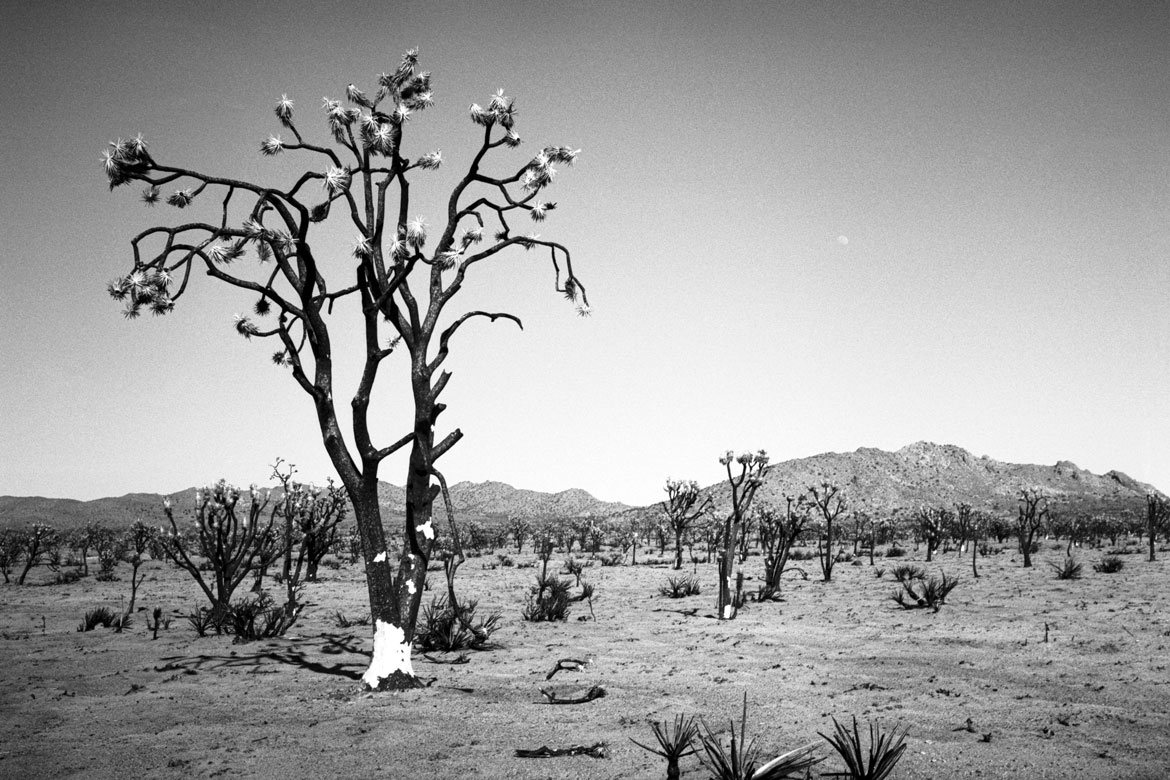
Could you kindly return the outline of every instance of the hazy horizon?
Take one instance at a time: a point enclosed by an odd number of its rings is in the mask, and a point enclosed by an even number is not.
[[[466,108],[502,87],[517,101],[522,147],[499,156],[499,169],[521,165],[545,144],[566,144],[583,152],[547,192],[559,207],[535,230],[568,246],[594,309],[583,319],[555,291],[547,260],[511,253],[470,279],[461,307],[513,311],[525,325],[470,323],[453,343],[440,435],[458,426],[466,436],[442,461],[449,483],[495,481],[546,493],[581,488],[600,499],[641,506],[659,500],[666,477],[716,482],[721,452],[765,448],[775,461],[867,447],[894,450],[923,439],[1006,462],[1050,465],[1065,459],[1099,475],[1113,469],[1160,488],[1170,486],[1170,341],[1166,320],[1170,261],[1170,4],[1150,2],[859,3],[428,3],[192,5],[113,3],[23,5],[10,10],[0,37],[4,70],[2,256],[8,304],[0,309],[1,495],[88,498],[173,491],[218,479],[264,483],[277,456],[296,463],[304,479],[322,482],[330,471],[309,402],[263,340],[244,341],[232,329],[232,316],[251,304],[200,275],[171,315],[126,322],[104,286],[130,269],[130,238],[151,224],[177,224],[184,215],[169,206],[143,207],[133,186],[109,192],[99,158],[108,141],[142,133],[157,159],[261,181],[288,182],[298,160],[261,158],[259,142],[281,129],[271,109],[283,93],[296,100],[300,129],[323,143],[322,95],[341,99],[349,82],[368,88],[412,46],[434,78],[436,106],[410,119],[405,140],[411,156],[441,148],[444,167],[417,177],[412,213],[440,222],[448,189],[477,146]],[[381,378],[382,443],[401,436],[403,362],[390,359]],[[330,248],[335,278],[349,273],[350,238]],[[402,485],[406,465],[391,458],[379,478]],[[347,408],[353,371],[340,371],[336,397]]]

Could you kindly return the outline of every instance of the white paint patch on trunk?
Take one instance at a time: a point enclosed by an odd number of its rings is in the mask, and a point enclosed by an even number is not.
[[[388,678],[395,672],[401,672],[410,676],[414,676],[410,658],[410,645],[405,642],[405,636],[402,629],[392,624],[378,619],[375,627],[373,656],[369,667],[362,677],[363,682],[371,688],[377,688],[382,681]]]
[[[723,617],[725,619],[732,619],[733,615],[733,606],[729,604],[724,606]]]
[[[434,540],[435,534],[431,521],[429,520],[421,525],[416,526],[416,530],[429,540]]]
[[[413,595],[418,591],[413,581],[408,581],[406,585],[409,594]]]
[[[379,563],[386,562],[388,558],[387,552],[383,551],[376,556],[374,560],[375,563]]]

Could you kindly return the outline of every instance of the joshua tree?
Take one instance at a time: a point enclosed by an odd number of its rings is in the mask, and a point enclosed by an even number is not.
[[[517,553],[522,552],[523,545],[529,535],[532,531],[532,526],[529,521],[521,517],[514,516],[509,518],[507,527],[516,545]]]
[[[666,516],[669,527],[674,532],[675,546],[674,570],[679,570],[682,566],[682,549],[683,537],[691,528],[696,520],[704,516],[710,508],[712,501],[710,495],[703,497],[696,481],[673,480],[668,478],[665,487],[667,499],[660,504]]]
[[[145,572],[140,574],[140,569],[156,535],[155,529],[138,520],[134,522],[132,526],[124,532],[120,540],[120,558],[131,565],[131,592],[126,614],[133,614],[138,589],[145,576]]]
[[[952,513],[944,507],[921,507],[916,513],[915,518],[918,530],[926,544],[926,562],[931,562],[933,550],[938,548],[946,531],[951,524],[953,519]]]
[[[1146,498],[1147,507],[1146,530],[1148,536],[1149,554],[1149,562],[1155,562],[1156,538],[1159,532],[1163,532],[1170,517],[1170,503],[1162,495],[1148,494]]]
[[[719,582],[717,602],[717,612],[719,619],[726,620],[735,618],[742,587],[742,571],[734,586],[735,590],[733,595],[733,575],[739,534],[744,526],[744,520],[762,480],[769,459],[764,449],[755,453],[747,452],[737,456],[730,450],[719,460],[726,470],[730,493],[731,507],[724,525],[719,552]],[[739,474],[733,473],[732,462],[739,464]]]
[[[0,534],[0,572],[3,576],[5,584],[9,584],[12,567],[19,557],[21,548],[21,533],[14,529],[1,529]]]
[[[375,647],[364,681],[373,690],[419,685],[410,662],[410,650],[435,534],[431,519],[438,491],[436,462],[463,437],[459,429],[437,438],[436,422],[446,405],[439,400],[452,375],[444,368],[453,335],[471,319],[521,321],[511,313],[474,310],[453,314],[450,305],[471,275],[507,249],[547,251],[558,291],[574,302],[583,316],[590,308],[565,246],[518,229],[516,218],[542,222],[557,205],[540,197],[561,165],[570,165],[579,153],[564,146],[545,146],[505,173],[487,171],[488,158],[520,144],[513,101],[500,90],[485,107],[471,105],[468,118],[479,128],[480,141],[465,172],[454,183],[435,230],[416,212],[409,185],[417,173],[439,168],[443,158],[438,151],[406,157],[406,121],[433,104],[429,73],[419,72],[417,52],[411,50],[393,72],[380,75],[372,95],[349,84],[343,100],[325,99],[322,117],[332,138],[322,144],[309,139],[294,120],[294,101],[282,95],[274,111],[290,140],[274,134],[259,144],[263,155],[297,154],[310,166],[291,183],[273,187],[159,162],[140,137],[111,144],[104,163],[111,187],[138,181],[145,183],[144,202],[194,210],[206,201],[207,216],[175,226],[150,228],[132,239],[134,263],[129,274],[110,283],[110,294],[127,303],[126,316],[170,313],[197,269],[255,298],[254,314],[236,316],[235,329],[246,338],[271,338],[279,342],[272,361],[287,368],[312,402],[324,446],[353,507],[364,557]],[[386,432],[371,430],[370,401],[381,364],[400,347],[406,350],[414,418],[410,430],[385,444],[376,443]],[[397,568],[390,558],[377,492],[380,463],[402,448],[408,448],[404,537]],[[351,397],[352,427],[347,440],[336,406],[342,388],[334,386],[334,353],[346,342],[355,342],[363,364]],[[334,327],[330,314],[339,303],[351,305],[364,324],[356,339]],[[353,235],[353,244],[341,254],[328,246],[331,216]],[[179,188],[163,198],[159,188],[173,183]],[[241,262],[251,252],[259,264]]]
[[[761,543],[764,559],[765,583],[761,591],[761,598],[770,598],[779,592],[781,577],[787,565],[792,545],[804,530],[804,525],[808,518],[808,506],[802,498],[796,501],[796,511],[793,510],[794,499],[785,495],[786,507],[783,515],[769,506],[758,506],[755,511],[758,523]]]
[[[1037,489],[1022,489],[1020,493],[1016,531],[1025,569],[1032,566],[1031,549],[1036,535],[1043,527],[1049,512],[1047,498]]]
[[[214,611],[221,616],[229,613],[231,597],[236,589],[253,570],[272,531],[274,510],[265,522],[262,516],[268,505],[268,499],[262,501],[255,487],[251,487],[246,507],[239,507],[241,491],[221,480],[213,486],[196,491],[194,533],[186,533],[179,528],[169,499],[164,501],[164,511],[170,523],[170,532],[160,530],[165,556],[191,575],[210,602]],[[209,582],[194,557],[204,557],[210,570]]]
[[[838,486],[825,481],[819,486],[808,486],[807,492],[810,502],[820,514],[824,527],[824,545],[819,551],[819,561],[825,583],[831,581],[833,567],[836,561],[836,557],[833,551],[834,535],[834,525],[839,516],[847,509],[847,503]]]
[[[36,565],[43,563],[55,568],[59,557],[60,534],[56,529],[45,524],[37,523],[30,527],[20,532],[17,537],[17,546],[24,560],[23,568],[17,580],[17,585],[23,585],[30,570]]]

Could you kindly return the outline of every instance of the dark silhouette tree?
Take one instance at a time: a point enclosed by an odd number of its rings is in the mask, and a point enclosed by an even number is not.
[[[472,310],[453,315],[447,307],[481,264],[512,248],[548,251],[557,290],[589,313],[584,287],[574,273],[564,245],[516,230],[516,216],[542,222],[557,205],[540,197],[561,165],[571,165],[578,152],[563,146],[545,146],[507,174],[489,173],[484,167],[490,154],[519,146],[515,103],[500,90],[485,107],[471,105],[468,118],[481,129],[481,143],[448,195],[442,222],[434,229],[415,212],[409,184],[416,173],[440,168],[440,151],[407,158],[404,138],[409,120],[433,103],[430,74],[418,70],[417,52],[411,50],[394,71],[377,77],[377,88],[371,95],[350,84],[343,100],[326,99],[322,108],[331,139],[323,145],[308,140],[294,120],[294,102],[285,95],[274,105],[277,118],[292,139],[271,135],[259,145],[264,156],[298,153],[312,166],[283,188],[214,175],[158,161],[141,137],[111,144],[104,163],[111,188],[135,181],[146,183],[143,200],[189,210],[212,198],[211,216],[170,227],[152,227],[131,240],[134,262],[130,273],[109,284],[110,294],[127,303],[126,316],[169,313],[185,292],[195,269],[255,297],[254,314],[236,316],[235,328],[243,337],[277,339],[274,363],[287,367],[313,404],[324,447],[353,506],[365,567],[374,634],[374,655],[363,680],[372,689],[418,686],[410,661],[410,649],[435,536],[431,508],[439,492],[436,462],[463,437],[457,428],[438,439],[435,425],[445,406],[439,399],[452,375],[444,369],[452,338],[462,325],[475,318],[521,322],[512,313]],[[407,353],[414,420],[410,430],[382,445],[375,441],[384,432],[371,430],[370,401],[382,363],[401,346]],[[352,304],[364,324],[356,340],[365,360],[351,397],[352,427],[347,440],[336,406],[341,389],[334,386],[334,352],[352,335],[330,326],[332,310],[340,303]],[[397,567],[390,557],[377,494],[380,463],[409,446],[403,542]],[[354,241],[341,258],[328,242],[326,222],[346,224]],[[164,197],[159,188],[174,184],[178,188]],[[241,262],[250,253],[258,263]]]
[[[847,508],[848,504],[839,487],[826,481],[819,486],[808,486],[806,492],[809,501],[821,518],[824,527],[823,546],[821,548],[821,537],[818,537],[819,561],[825,583],[831,581],[833,568],[836,562],[836,555],[833,550],[835,532],[834,527],[838,518]]]
[[[1023,565],[1026,569],[1032,565],[1031,555],[1033,543],[1037,535],[1043,528],[1049,512],[1047,499],[1038,488],[1020,490],[1018,513],[1016,524],[1016,532],[1019,545],[1023,558]]]
[[[1164,533],[1170,516],[1170,504],[1164,496],[1149,493],[1146,497],[1147,508],[1146,531],[1148,536],[1149,562],[1154,562],[1156,558],[1156,538],[1159,533]]]

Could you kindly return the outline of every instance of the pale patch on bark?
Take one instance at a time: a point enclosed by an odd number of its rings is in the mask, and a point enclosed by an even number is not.
[[[369,667],[362,677],[363,682],[371,688],[376,689],[381,682],[389,677],[395,672],[401,672],[409,676],[414,676],[410,658],[410,644],[405,641],[405,635],[402,629],[392,624],[378,619],[375,627],[373,656]]]
[[[374,563],[380,563],[388,561],[388,556],[387,552],[383,551],[377,555],[374,559]]]
[[[414,581],[408,581],[406,584],[407,590],[409,594],[414,595],[417,591]]]
[[[422,534],[427,540],[434,540],[435,534],[431,521],[429,520],[426,522],[417,526],[416,525],[416,530]]]
[[[733,606],[729,604],[724,606],[723,615],[724,619],[732,619],[733,615]]]

